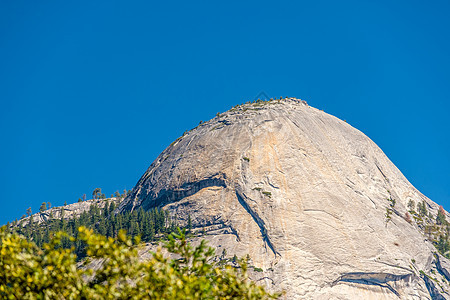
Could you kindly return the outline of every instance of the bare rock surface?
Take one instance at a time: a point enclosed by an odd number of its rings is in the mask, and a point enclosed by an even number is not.
[[[404,217],[411,199],[415,205],[424,201],[430,213],[435,217],[439,206],[415,189],[375,143],[362,133],[348,124],[295,98],[238,106],[193,129],[178,139],[160,154],[141,178],[131,193],[119,206],[119,211],[160,207],[169,210],[185,225],[190,215],[194,229],[201,233],[220,252],[225,249],[228,256],[249,254],[254,266],[263,270],[259,275],[259,282],[276,291],[284,290],[286,299],[450,299],[448,281],[450,263],[445,257],[435,254],[436,250],[416,221],[408,222]]]

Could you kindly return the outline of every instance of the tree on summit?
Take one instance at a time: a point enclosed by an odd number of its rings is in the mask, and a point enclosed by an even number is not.
[[[46,210],[47,208],[46,204],[44,201],[41,205],[39,210],[41,211],[39,212],[42,212]]]
[[[93,199],[97,199],[99,196],[100,194],[101,196],[101,188],[95,188],[92,194],[93,195]]]

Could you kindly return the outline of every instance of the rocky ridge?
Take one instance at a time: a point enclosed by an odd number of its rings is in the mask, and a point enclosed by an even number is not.
[[[253,264],[260,270],[257,280],[274,290],[284,290],[288,299],[449,299],[449,260],[438,253],[432,242],[437,231],[426,232],[438,212],[439,206],[415,189],[373,141],[352,126],[295,98],[240,105],[187,132],[165,149],[151,165],[125,200],[119,204],[118,211],[161,207],[170,211],[183,226],[190,217],[194,228],[220,251],[225,248],[227,255],[251,256]],[[424,204],[428,215],[422,215],[414,211],[419,204]],[[408,212],[413,217],[408,220]]]
[[[17,225],[22,227],[27,226],[31,218],[35,224],[39,224],[47,222],[52,219],[60,219],[62,218],[67,220],[75,218],[80,216],[84,212],[88,212],[92,205],[97,205],[98,208],[102,209],[108,203],[115,203],[116,206],[123,200],[122,198],[112,197],[113,198],[99,199],[92,199],[84,201],[57,207],[53,207],[44,211],[36,213],[24,218],[18,221]]]

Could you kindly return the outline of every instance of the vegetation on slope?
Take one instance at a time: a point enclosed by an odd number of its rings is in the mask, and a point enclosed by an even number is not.
[[[195,248],[187,242],[185,233],[181,231],[177,234],[170,235],[164,247],[175,259],[163,255],[161,248],[152,254],[150,260],[140,261],[138,255],[140,239],[127,236],[124,231],[119,231],[116,238],[95,234],[91,228],[79,227],[77,238],[70,237],[71,241],[84,244],[87,256],[83,261],[83,267],[80,268],[74,248],[68,249],[61,246],[64,239],[69,237],[64,233],[57,233],[41,248],[21,235],[10,232],[3,226],[0,231],[0,298],[5,299],[259,299],[276,298],[277,295],[269,294],[265,290],[248,279],[246,262],[242,260],[235,261],[235,265],[224,263],[214,255],[214,249],[206,247],[204,240]]]
[[[110,202],[105,199],[106,204],[103,208],[99,208],[96,204],[90,205],[89,210],[83,212],[77,217],[70,219],[65,219],[63,207],[61,207],[60,219],[50,218],[43,222],[39,223],[33,221],[32,216],[29,222],[24,225],[10,227],[10,231],[23,235],[27,239],[34,242],[38,247],[42,247],[46,243],[51,242],[52,232],[63,232],[68,236],[72,236],[78,239],[78,227],[83,226],[93,230],[97,233],[109,237],[116,238],[121,230],[125,230],[133,237],[140,236],[143,242],[151,242],[163,234],[167,234],[174,231],[177,227],[174,219],[170,217],[166,211],[156,209],[145,211],[141,208],[132,212],[126,212],[118,214],[113,213],[116,207],[114,202]],[[61,237],[61,245],[64,249],[74,247],[74,252],[79,258],[85,256],[85,244],[80,240],[72,240],[67,237]]]
[[[422,232],[433,244],[439,252],[441,254],[446,257],[450,259],[450,244],[449,240],[450,236],[450,223],[446,219],[444,210],[442,206],[439,207],[438,213],[435,218],[427,209],[426,203],[424,201],[416,203],[411,200],[408,204],[409,212],[405,217],[405,219],[410,219],[409,214],[413,216],[413,218],[419,228]],[[414,210],[417,209],[417,212]]]

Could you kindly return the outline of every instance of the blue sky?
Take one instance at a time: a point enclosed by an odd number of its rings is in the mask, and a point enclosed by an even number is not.
[[[0,139],[0,176],[1,198],[0,225],[19,217],[30,207],[36,212],[43,201],[58,205],[75,202],[83,194],[91,195],[93,189],[100,186],[108,196],[116,190],[130,189],[160,152],[185,131],[235,105],[254,98],[262,90],[272,97],[291,96],[307,100],[309,104],[345,120],[374,140],[413,184],[428,197],[450,209],[449,147],[450,49],[450,5],[448,1],[338,1],[244,2],[182,1],[178,2],[122,1],[0,1]]]

